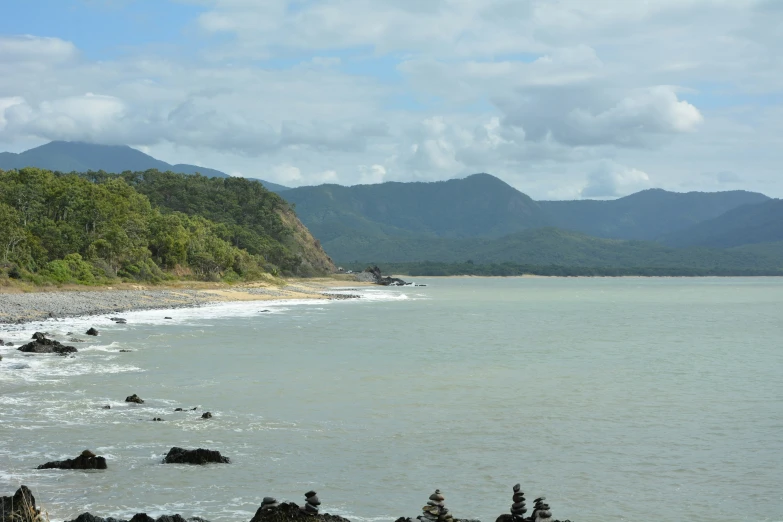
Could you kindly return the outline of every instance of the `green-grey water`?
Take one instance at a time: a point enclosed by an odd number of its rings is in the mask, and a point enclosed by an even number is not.
[[[417,515],[432,490],[440,487],[454,516],[491,522],[511,506],[511,486],[519,481],[529,499],[545,494],[556,518],[585,522],[612,520],[782,521],[783,509],[783,279],[559,279],[537,278],[495,279],[417,279],[429,286],[363,290],[365,299],[324,303],[230,303],[196,309],[127,313],[128,325],[115,325],[105,317],[0,328],[0,338],[18,343],[42,328],[59,338],[95,325],[103,332],[72,359],[53,356],[25,356],[11,348],[0,349],[0,493],[9,494],[21,484],[30,486],[53,520],[68,520],[85,511],[128,518],[134,513],[199,515],[215,522],[249,520],[266,494],[301,503],[308,488],[318,490],[323,510],[359,521],[382,521]],[[231,465],[194,467],[159,464],[171,446],[212,448],[232,458]],[[100,472],[34,470],[39,463],[74,456],[87,447],[107,457],[110,469]],[[148,401],[139,407],[122,401],[134,392]],[[198,412],[173,412],[174,407],[200,406]],[[204,410],[214,414],[208,422],[198,418]]]

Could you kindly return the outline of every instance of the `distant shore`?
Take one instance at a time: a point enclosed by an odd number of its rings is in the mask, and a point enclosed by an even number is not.
[[[346,279],[320,278],[316,279],[290,279],[279,285],[263,283],[251,283],[239,285],[229,285],[221,283],[183,283],[176,285],[162,286],[126,284],[102,287],[69,286],[23,289],[12,287],[0,287],[0,324],[15,324],[52,318],[62,318],[142,310],[196,307],[219,302],[324,299],[334,298],[329,291],[341,287],[353,286],[357,287],[370,285]]]

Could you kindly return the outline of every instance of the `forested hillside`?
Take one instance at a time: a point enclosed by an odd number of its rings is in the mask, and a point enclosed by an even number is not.
[[[539,201],[539,205],[547,214],[552,226],[580,232],[594,236],[615,239],[656,240],[663,236],[713,218],[742,205],[764,202],[770,198],[762,194],[744,191],[675,193],[659,189],[649,189],[614,200]]]
[[[121,173],[127,171],[144,171],[154,169],[163,172],[167,171],[186,174],[200,174],[206,177],[229,178],[229,175],[218,170],[189,164],[172,164],[162,161],[131,147],[122,145],[102,145],[78,142],[54,141],[20,153],[0,152],[0,170],[7,170],[33,167],[62,172],[76,172],[103,171],[111,173]],[[287,189],[287,187],[258,179],[268,190],[279,191]]]
[[[374,185],[360,185],[349,187],[334,185],[288,189],[282,196],[295,205],[300,218],[325,243],[337,237],[356,233],[369,237],[384,237],[390,235],[413,235],[421,237],[498,237],[525,229],[547,226],[548,218],[535,201],[497,178],[487,174],[476,174],[463,179],[427,183],[421,182],[406,183],[392,182]]]
[[[772,251],[733,249],[724,250],[700,248],[671,248],[653,242],[614,240],[593,237],[575,232],[549,228],[523,231],[500,238],[430,239],[389,238],[381,241],[351,242],[345,245],[335,241],[332,246],[336,259],[343,263],[375,264],[436,262],[445,263],[504,264],[574,267],[651,268],[682,268],[717,271],[724,270],[783,270],[783,259]]]
[[[770,243],[783,241],[783,200],[777,199],[771,199],[759,204],[745,205],[732,210],[716,218],[702,222],[674,233],[665,236],[660,240],[665,244],[678,247],[697,246],[703,246],[719,248],[726,248],[750,244],[763,243]]]
[[[111,175],[105,173],[61,174],[35,168],[0,172],[0,271],[11,278],[25,278],[35,282],[61,282],[100,283],[120,279],[158,282],[168,278],[183,277],[207,280],[253,280],[265,273],[312,275],[332,270],[331,261],[297,219],[285,201],[256,182],[240,179],[222,179],[152,171]]]

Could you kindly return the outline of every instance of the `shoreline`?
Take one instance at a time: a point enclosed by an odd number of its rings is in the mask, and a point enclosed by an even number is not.
[[[15,288],[0,288],[0,324],[21,324],[55,318],[70,318],[148,310],[167,310],[183,308],[193,308],[222,302],[300,300],[326,300],[338,298],[339,294],[330,294],[329,291],[350,286],[354,287],[375,286],[369,283],[331,278],[320,278],[309,280],[287,280],[283,286],[263,283],[248,283],[234,286],[217,283],[199,283],[163,286],[141,285],[121,285],[105,287],[88,287],[72,286],[56,288],[36,288],[31,291]]]

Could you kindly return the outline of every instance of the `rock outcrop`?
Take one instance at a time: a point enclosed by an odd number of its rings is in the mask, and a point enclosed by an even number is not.
[[[351,522],[347,519],[336,515],[327,514],[309,514],[305,511],[306,507],[300,507],[296,503],[285,503],[265,508],[263,504],[258,510],[250,522],[347,522]]]
[[[401,279],[388,276],[383,276],[379,267],[373,266],[365,269],[362,273],[357,276],[357,280],[372,282],[379,285],[386,286],[405,286],[410,284]]]
[[[43,522],[46,520],[41,514],[40,510],[36,505],[36,501],[31,491],[26,486],[22,485],[13,496],[0,497],[0,522]]]
[[[96,469],[100,470],[107,469],[107,464],[105,458],[100,456],[97,456],[89,450],[85,450],[77,457],[73,459],[68,459],[60,461],[54,461],[38,466],[38,469],[74,469],[79,470]]]
[[[133,394],[133,395],[126,397],[125,402],[127,402],[139,404],[143,404],[144,400],[140,398],[137,394]]]
[[[99,334],[98,330],[94,329],[96,328],[91,327],[86,333],[86,335],[94,336],[98,336]]]
[[[58,341],[49,339],[45,337],[45,334],[37,332],[32,335],[33,341],[18,348],[18,350],[27,353],[37,353],[41,354],[50,353],[54,353],[62,355],[70,353],[75,353],[78,351],[75,347],[63,345]]]
[[[210,463],[230,463],[230,458],[221,456],[220,452],[201,448],[189,450],[173,446],[163,460],[163,463],[172,464],[193,464],[202,465]]]
[[[163,515],[155,519],[154,519],[145,513],[139,513],[133,516],[129,521],[112,518],[104,518],[98,517],[86,512],[69,522],[209,522],[199,517],[193,517],[186,519],[179,514],[171,515]]]

